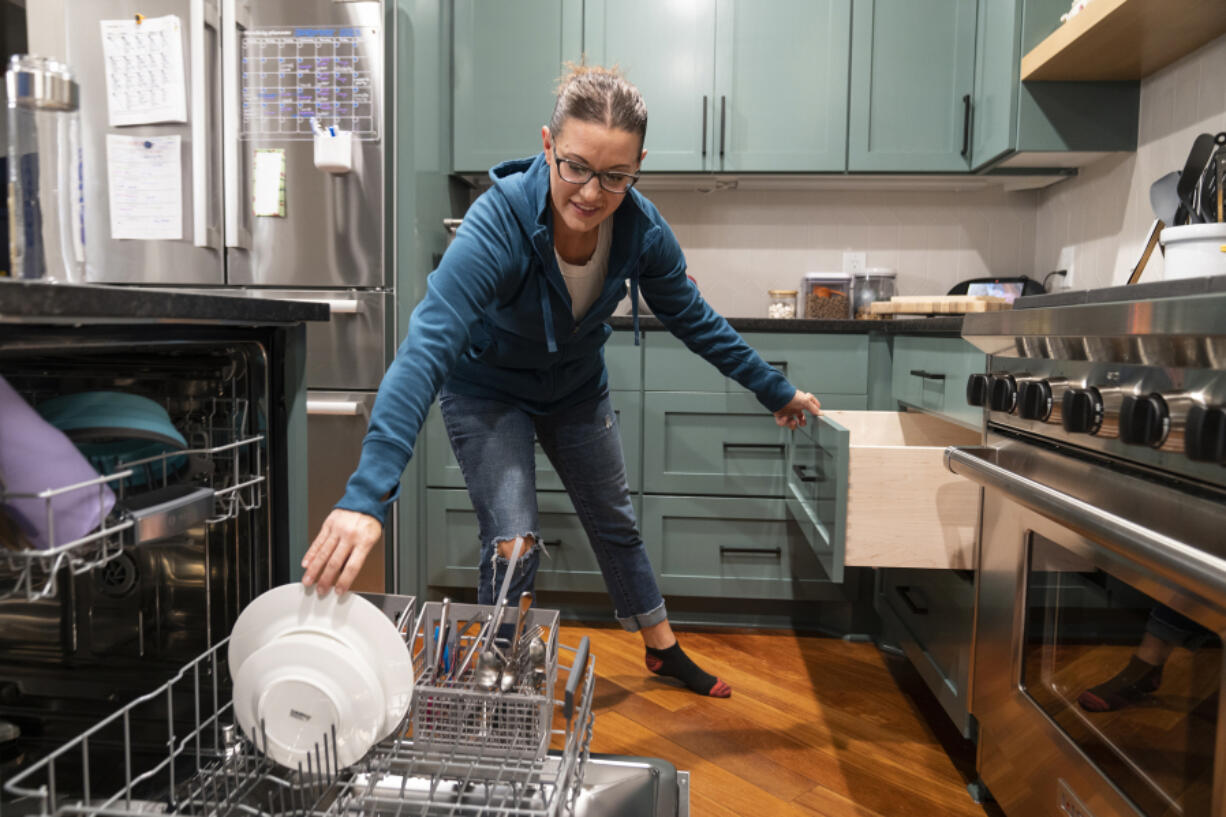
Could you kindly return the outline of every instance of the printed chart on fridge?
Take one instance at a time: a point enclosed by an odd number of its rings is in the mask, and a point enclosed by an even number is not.
[[[252,28],[243,32],[241,76],[242,96],[242,138],[314,139],[313,118],[324,126],[353,133],[354,138],[365,140],[379,139],[379,124],[374,103],[378,90],[372,86],[377,73],[377,30],[368,27],[306,28]]]

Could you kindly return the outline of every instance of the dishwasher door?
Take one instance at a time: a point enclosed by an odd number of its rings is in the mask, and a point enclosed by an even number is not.
[[[319,532],[324,520],[343,495],[347,481],[357,466],[376,395],[374,391],[358,392],[308,391],[307,403],[308,453],[308,532],[312,540]],[[392,562],[386,551],[388,543],[396,540],[390,534],[394,529],[396,508],[394,504],[381,541],[370,553],[352,589],[360,591],[382,593],[388,590],[388,567]]]

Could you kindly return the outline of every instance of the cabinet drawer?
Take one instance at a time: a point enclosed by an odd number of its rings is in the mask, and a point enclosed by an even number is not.
[[[970,374],[985,371],[986,357],[982,352],[960,338],[943,338],[904,336],[896,339],[892,372],[892,389],[895,399],[906,405],[937,414],[968,427],[981,428],[983,422],[982,409],[967,405],[965,395],[966,382]]]
[[[824,401],[827,394],[868,394],[868,336],[800,333],[747,333],[742,336],[767,362],[778,369],[797,387],[814,393]],[[644,384],[647,391],[691,391],[722,392],[743,395],[749,393],[736,382],[726,377],[670,334],[653,332],[644,359]]]
[[[428,548],[427,567],[430,585],[457,587],[476,587],[481,549],[477,517],[466,492],[461,489],[427,489],[426,524]],[[541,556],[536,582],[538,589],[586,592],[603,592],[605,587],[601,573],[587,536],[568,496],[560,492],[540,492],[537,496],[541,534],[548,556]],[[640,513],[641,504],[638,497],[632,497],[636,513]]]
[[[802,465],[802,471],[790,470],[788,506],[803,533],[808,537],[831,580],[842,581],[844,566],[939,568],[973,569],[979,505],[978,486],[944,469],[944,448],[950,445],[974,445],[980,443],[979,433],[931,415],[912,413],[826,410],[813,427],[794,431],[789,451],[789,465]],[[808,483],[799,480],[800,472],[817,477]]]
[[[751,394],[732,394],[650,392],[644,395],[644,433],[643,474],[644,490],[649,493],[667,493],[769,496],[784,496],[787,431],[777,426],[772,416]],[[867,398],[862,395],[834,395],[824,401],[823,406],[834,403],[846,408],[863,408]]]
[[[725,597],[730,599],[751,598],[810,598],[818,585],[828,585],[814,554],[795,524],[789,522],[783,499],[678,496],[644,496],[642,527],[645,541],[656,551],[652,555],[663,594]]]
[[[466,487],[450,444],[437,402],[431,406],[425,425],[419,436],[419,451],[424,442],[427,461],[426,469],[428,487]],[[639,490],[642,471],[641,458],[642,392],[613,391],[611,397],[618,420],[629,488],[632,493]],[[535,446],[535,470],[538,490],[564,490],[562,482],[538,442]]]

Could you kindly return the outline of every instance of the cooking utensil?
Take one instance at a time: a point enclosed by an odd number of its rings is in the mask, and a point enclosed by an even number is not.
[[[1155,217],[1167,225],[1173,226],[1179,223],[1180,212],[1182,205],[1179,198],[1178,187],[1181,175],[1180,171],[1173,171],[1156,180],[1150,187],[1149,195],[1150,201]]]
[[[524,592],[519,599],[518,615],[514,633],[508,653],[508,660],[505,665],[500,680],[500,687],[503,692],[509,692],[516,684],[518,652],[520,640],[533,598],[532,593]]]
[[[446,680],[456,680],[461,678],[466,670],[481,641],[480,636],[481,632],[480,627],[483,622],[482,618],[472,618],[459,629],[454,638],[453,657]],[[469,648],[461,662],[460,655],[464,645],[464,638],[474,626],[478,626],[478,634],[472,638]]]
[[[1197,136],[1189,153],[1177,187],[1180,200],[1188,213],[1189,223],[1199,223],[1201,219],[1195,199],[1201,176],[1215,148],[1215,135],[1203,133]]]
[[[1132,270],[1126,284],[1135,284],[1139,279],[1159,239],[1161,232],[1165,226],[1161,218],[1157,218],[1151,225],[1147,238],[1145,247],[1135,266]]]
[[[443,663],[444,658],[448,617],[451,603],[449,597],[444,597],[441,603],[440,615],[435,638],[435,653],[432,666],[432,676],[437,679],[444,672]]]
[[[524,537],[516,537],[503,581],[495,604],[495,608],[482,651],[477,660],[476,679],[477,686],[489,692],[498,686],[505,660],[500,654],[494,643],[504,614],[506,600],[514,570],[524,544]]]

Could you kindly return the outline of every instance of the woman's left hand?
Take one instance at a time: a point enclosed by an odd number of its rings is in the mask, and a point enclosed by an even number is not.
[[[807,411],[815,416],[820,415],[820,401],[813,395],[798,389],[788,404],[773,414],[777,425],[791,429],[806,425],[805,411]]]

